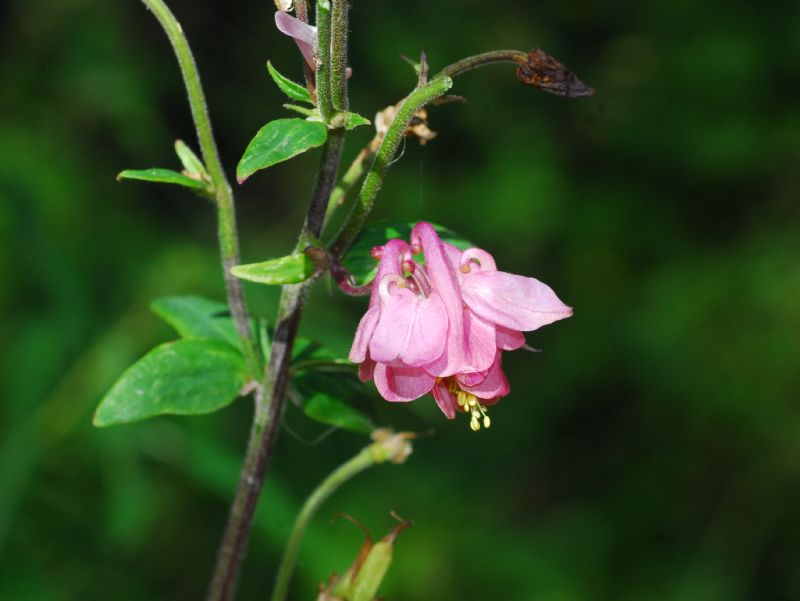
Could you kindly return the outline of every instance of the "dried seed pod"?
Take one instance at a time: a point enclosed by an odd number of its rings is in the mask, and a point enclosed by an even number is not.
[[[516,72],[517,79],[521,82],[559,96],[574,98],[593,95],[596,91],[584,83],[564,65],[541,49],[535,48],[528,53],[527,62],[519,66]]]

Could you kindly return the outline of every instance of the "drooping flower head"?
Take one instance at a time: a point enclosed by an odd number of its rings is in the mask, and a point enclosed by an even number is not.
[[[412,228],[410,243],[395,238],[372,252],[380,261],[377,274],[372,284],[370,306],[359,324],[349,358],[360,365],[359,373],[363,381],[373,379],[382,397],[393,402],[411,401],[431,392],[444,414],[451,419],[460,411],[469,414],[473,431],[491,425],[486,409],[511,391],[501,367],[502,351],[520,348],[526,342],[521,331],[530,331],[571,315],[572,310],[558,299],[549,287],[535,279],[498,271],[491,254],[475,247],[464,251],[442,241],[431,224],[423,222]],[[414,262],[412,254],[424,255],[424,265]]]

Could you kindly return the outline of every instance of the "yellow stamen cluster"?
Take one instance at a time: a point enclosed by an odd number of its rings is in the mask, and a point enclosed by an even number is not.
[[[488,429],[491,425],[491,420],[488,414],[488,409],[479,403],[476,396],[461,389],[454,378],[449,381],[449,390],[456,395],[457,403],[460,409],[471,415],[470,422],[470,426],[471,430],[476,431],[480,430],[482,425],[484,429]]]

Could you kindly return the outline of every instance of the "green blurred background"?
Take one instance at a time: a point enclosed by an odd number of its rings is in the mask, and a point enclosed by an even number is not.
[[[527,337],[543,353],[506,356],[513,393],[492,411],[493,428],[474,435],[463,420],[446,422],[429,398],[404,406],[373,403],[380,423],[437,434],[419,441],[407,465],[374,468],[329,500],[306,536],[292,598],[313,599],[317,582],[349,565],[362,541],[354,526],[328,517],[345,510],[380,537],[392,526],[391,509],[417,524],[398,539],[396,561],[381,593],[393,600],[800,600],[800,112],[800,6],[795,2],[632,1],[446,2],[357,0],[352,13],[352,106],[366,116],[397,100],[414,84],[413,74],[397,55],[427,51],[434,69],[471,53],[500,48],[544,47],[599,90],[594,98],[569,101],[520,86],[507,65],[465,74],[453,90],[470,101],[429,111],[438,138],[424,148],[410,142],[387,180],[375,217],[440,221],[493,252],[501,268],[542,278],[575,308],[575,316]],[[121,168],[178,167],[171,145],[176,137],[195,143],[181,81],[170,49],[153,17],[137,1],[7,0],[0,5],[0,417],[0,600],[186,600],[202,598],[238,472],[251,412],[246,400],[208,417],[166,418],[99,431],[90,426],[92,408],[126,366],[172,333],[146,307],[154,297],[190,293],[223,299],[212,209],[183,190],[113,180]],[[301,65],[292,43],[272,28],[272,3],[171,1],[195,49],[224,162],[231,172],[256,129],[282,113],[283,98],[266,75],[266,58],[297,79]],[[337,432],[315,445],[303,441],[324,431],[290,407],[264,495],[241,584],[241,600],[266,599],[293,514],[316,482],[365,443],[359,435]],[[286,253],[302,221],[317,157],[312,153],[253,177],[236,191],[245,262]],[[345,353],[366,300],[344,298],[319,284],[302,326],[303,333]],[[259,314],[272,317],[277,291],[252,286],[248,296]],[[349,136],[348,160],[371,136],[364,127]]]

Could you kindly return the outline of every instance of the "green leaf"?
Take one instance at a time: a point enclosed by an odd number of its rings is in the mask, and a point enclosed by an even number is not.
[[[346,116],[345,127],[347,130],[351,130],[357,127],[365,125],[371,125],[371,121],[360,115],[356,113],[349,112],[344,115]]]
[[[304,86],[293,81],[280,74],[272,65],[268,60],[267,67],[270,75],[279,88],[290,98],[297,101],[313,104],[313,102],[308,91]]]
[[[314,108],[308,108],[288,103],[286,103],[282,106],[287,109],[298,113],[303,115],[307,117],[313,117],[317,121],[321,121],[321,118],[318,109]]]
[[[241,353],[223,341],[207,339],[185,339],[158,346],[125,371],[100,403],[94,416],[93,425],[100,427],[131,422],[165,414],[192,415],[210,413],[228,405],[236,398],[247,380],[247,367]]]
[[[327,137],[327,128],[323,123],[296,118],[274,120],[261,128],[248,146],[237,167],[237,182],[242,183],[255,172],[289,159],[310,149],[322,145]]]
[[[163,319],[173,327],[182,338],[207,338],[225,341],[235,348],[239,348],[240,341],[226,304],[197,296],[173,296],[155,299],[150,306],[154,313]]]
[[[293,364],[308,361],[335,359],[336,355],[332,351],[317,341],[306,338],[298,337],[293,347],[292,360]]]
[[[363,125],[371,125],[370,121],[357,113],[347,112],[339,112],[333,116],[330,122],[329,127],[333,129],[344,126],[347,131]]]
[[[157,168],[151,168],[142,170],[124,170],[117,175],[117,180],[126,179],[130,179],[161,183],[175,184],[196,190],[207,192],[208,188],[206,183],[202,181],[188,177],[178,172],[169,169]]]
[[[307,280],[314,272],[316,267],[313,261],[303,254],[294,254],[263,262],[235,266],[229,271],[236,277],[249,281],[271,285],[295,284]]]
[[[390,239],[394,238],[409,239],[411,231],[417,222],[413,221],[396,221],[383,220],[369,223],[357,238],[344,258],[343,264],[354,277],[359,286],[372,280],[377,272],[378,263],[370,254],[372,248],[376,246],[382,246]],[[476,246],[465,238],[442,226],[434,224],[435,229],[442,240],[463,250]],[[423,262],[423,254],[413,256],[415,260],[421,263]]]
[[[179,139],[175,141],[175,150],[186,172],[200,176],[204,176],[208,177],[207,171],[202,161],[183,141]]]
[[[294,388],[301,397],[303,411],[309,418],[322,423],[361,433],[370,434],[375,428],[374,422],[361,411],[353,406],[363,402],[368,396],[366,389],[355,374],[333,374],[317,371],[308,371],[294,378]]]
[[[346,113],[346,120],[344,124],[346,129],[354,129],[363,125],[372,125],[372,121],[371,121],[365,117],[363,117],[357,113]]]

